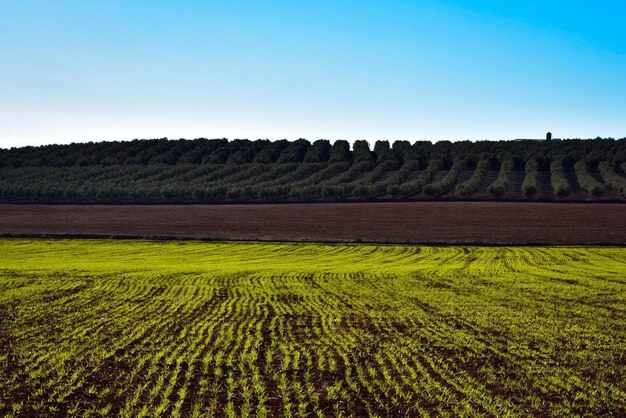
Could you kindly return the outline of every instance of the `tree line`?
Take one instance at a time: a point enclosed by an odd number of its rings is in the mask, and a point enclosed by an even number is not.
[[[479,142],[377,141],[372,145],[366,141],[356,141],[352,146],[347,141],[305,140],[290,141],[205,139],[174,140],[162,139],[85,143],[0,149],[0,200],[34,201],[143,201],[147,202],[180,201],[300,201],[362,199],[410,199],[419,196],[426,198],[470,198],[479,194],[485,198],[535,198],[540,188],[539,172],[550,176],[551,195],[556,199],[567,198],[575,187],[583,188],[591,198],[598,198],[611,191],[626,195],[626,139],[605,139],[550,141],[485,141]],[[517,185],[511,184],[515,172],[523,174],[523,183]],[[518,196],[511,195],[515,187]]]

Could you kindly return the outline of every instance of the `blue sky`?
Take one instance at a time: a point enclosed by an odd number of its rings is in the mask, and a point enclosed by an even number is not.
[[[453,140],[512,139],[518,137],[542,137],[548,129],[557,137],[626,137],[626,4],[622,1],[383,1],[220,1],[129,1],[0,0],[0,147],[81,141],[165,137],[288,138],[326,139]]]

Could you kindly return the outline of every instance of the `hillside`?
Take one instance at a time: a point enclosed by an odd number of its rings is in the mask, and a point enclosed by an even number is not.
[[[410,200],[457,200],[622,201],[626,195],[626,139],[607,139],[548,141],[419,142],[397,141],[376,141],[372,147],[365,141],[356,141],[352,147],[347,141],[290,141],[202,139],[172,140],[162,139],[91,143],[0,149],[0,200],[6,202],[164,203],[185,202],[209,203]]]

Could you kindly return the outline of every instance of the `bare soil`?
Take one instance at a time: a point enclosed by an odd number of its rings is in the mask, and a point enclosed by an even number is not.
[[[511,202],[389,202],[376,203],[282,204],[238,205],[0,205],[0,234],[12,236],[80,236],[168,238],[190,238],[224,240],[331,241],[398,243],[432,243],[449,244],[470,243],[491,244],[626,245],[626,204]]]

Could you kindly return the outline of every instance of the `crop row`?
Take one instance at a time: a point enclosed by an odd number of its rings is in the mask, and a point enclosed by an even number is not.
[[[489,167],[489,162],[486,160],[481,160],[478,164],[475,170],[470,179],[458,184],[456,188],[456,194],[460,196],[470,196],[476,193],[480,188],[483,183]]]
[[[522,185],[522,192],[524,196],[529,197],[533,197],[538,191],[538,181],[537,177],[538,173],[538,163],[536,159],[530,159],[526,162],[525,169],[525,177],[524,181]]]
[[[515,165],[513,159],[509,158],[504,160],[503,159],[497,179],[490,185],[488,186],[487,191],[490,194],[496,197],[502,197],[506,192],[510,182],[513,169]]]
[[[606,189],[604,185],[602,184],[588,172],[587,162],[582,159],[577,161],[574,167],[576,175],[577,180],[580,186],[588,192],[591,196],[596,197],[600,197],[605,193]]]
[[[626,196],[626,177],[623,176],[617,173],[612,166],[612,165],[607,162],[601,162],[599,165],[599,169],[603,179],[604,179],[605,183],[622,194],[624,196]],[[623,172],[626,172],[626,166],[622,165]]]
[[[457,159],[453,164],[450,169],[442,179],[428,184],[424,188],[424,193],[427,195],[440,195],[449,192],[454,187],[461,172],[465,166],[466,161],[462,159]]]
[[[571,189],[570,185],[568,181],[565,176],[564,171],[563,164],[561,160],[553,160],[550,166],[551,176],[551,184],[555,195],[561,198],[569,196]]]

